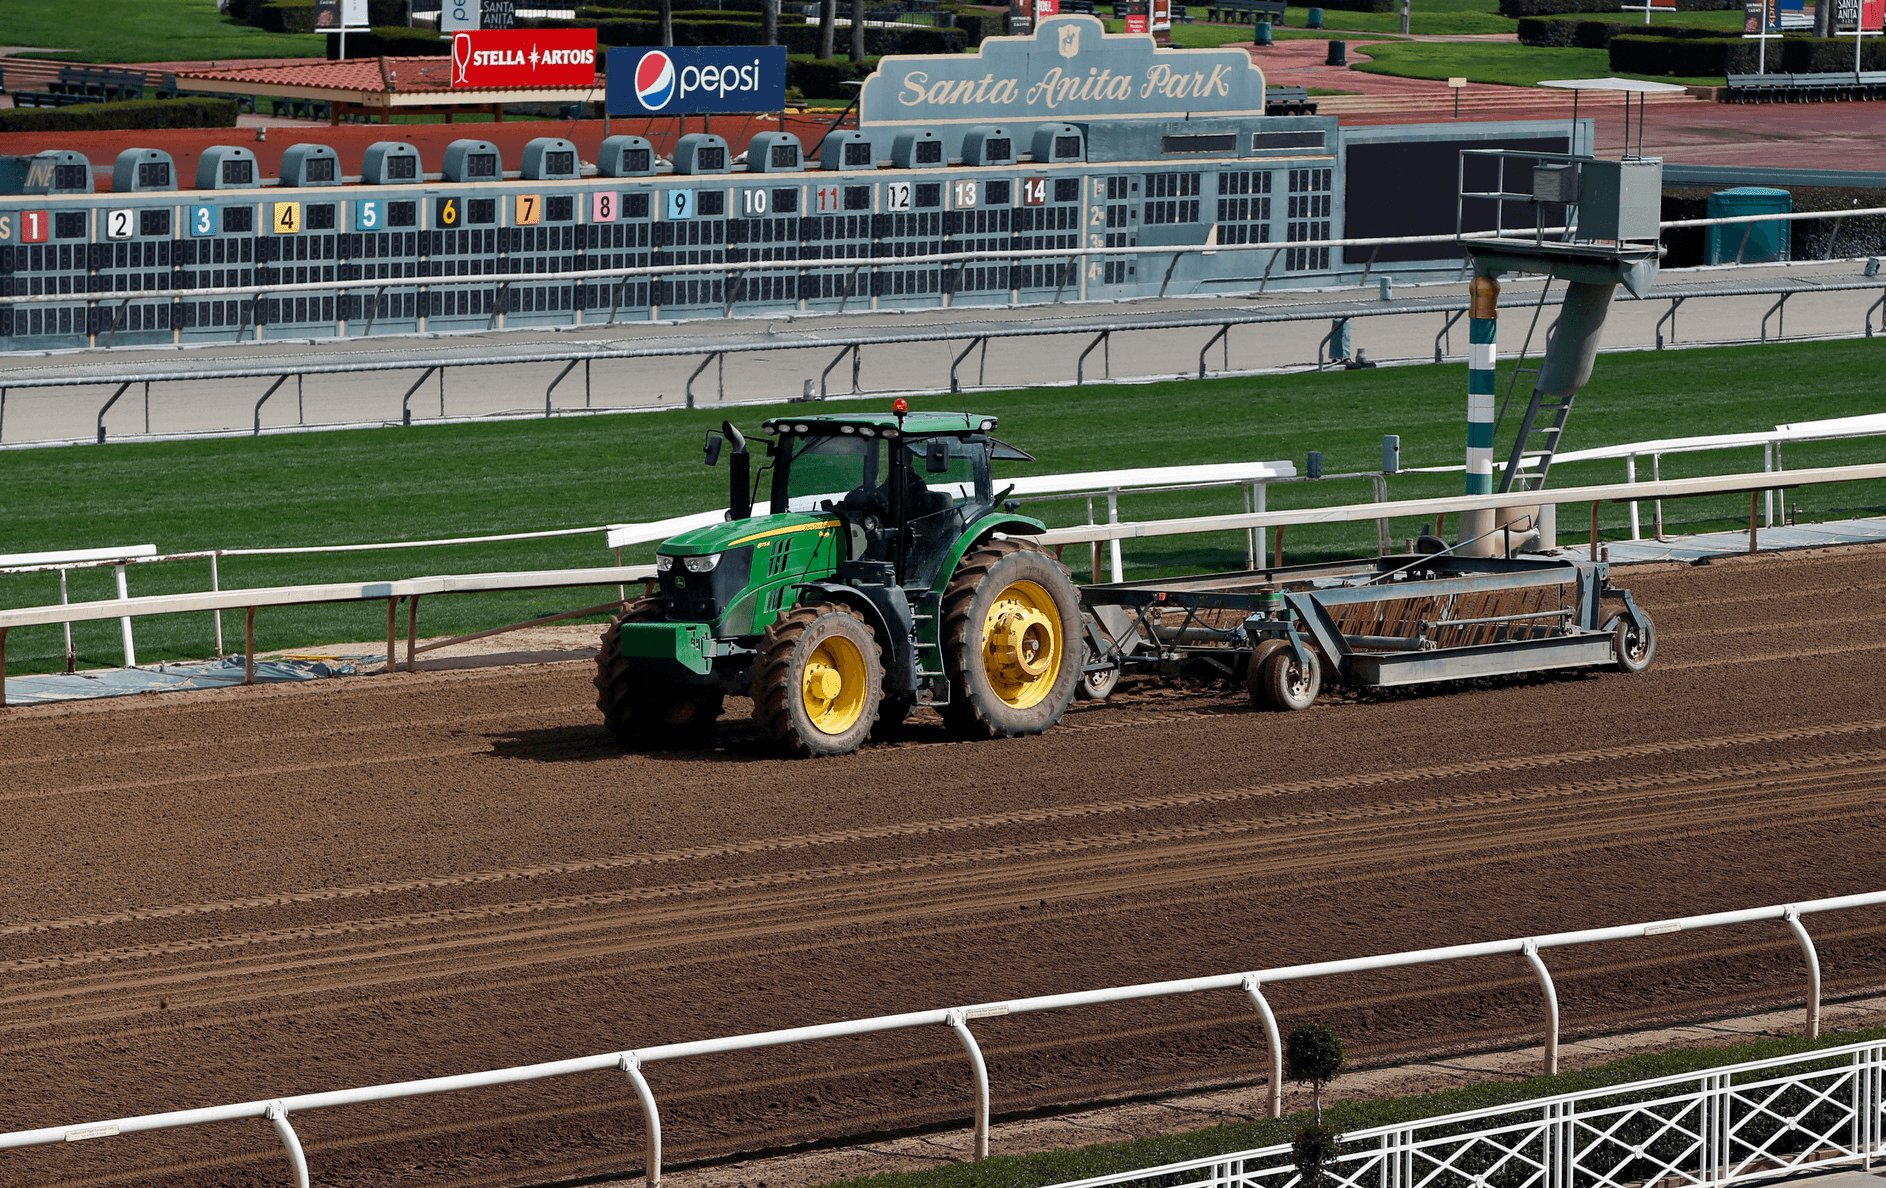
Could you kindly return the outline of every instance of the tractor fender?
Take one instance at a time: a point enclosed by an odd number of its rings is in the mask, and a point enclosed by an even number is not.
[[[947,588],[959,563],[965,554],[999,532],[1009,536],[1032,536],[1046,531],[1045,522],[1009,513],[998,512],[986,515],[969,526],[952,546],[939,567],[932,592],[940,596]]]
[[[859,612],[876,633],[884,648],[885,691],[892,694],[916,692],[916,660],[912,634],[913,620],[909,603],[902,588],[894,585],[868,584],[857,586],[835,583],[806,583],[799,586],[799,605],[823,602],[837,603]]]

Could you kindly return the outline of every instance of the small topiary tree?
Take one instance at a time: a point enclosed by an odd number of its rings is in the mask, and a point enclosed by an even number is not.
[[[1323,1023],[1303,1023],[1294,1028],[1284,1043],[1284,1069],[1286,1077],[1299,1084],[1309,1083],[1312,1088],[1315,1123],[1320,1127],[1322,1119],[1321,1091],[1341,1072],[1346,1060],[1344,1046],[1334,1029]]]
[[[1336,1160],[1338,1153],[1337,1133],[1333,1129],[1317,1121],[1303,1127],[1293,1138],[1291,1155],[1293,1164],[1300,1178],[1300,1188],[1321,1188],[1329,1182],[1328,1169]]]

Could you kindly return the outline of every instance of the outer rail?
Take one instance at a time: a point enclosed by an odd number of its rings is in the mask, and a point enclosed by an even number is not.
[[[971,1063],[975,1093],[976,1151],[986,1154],[989,1123],[988,1073],[968,1025],[971,1020],[1223,990],[1244,992],[1263,1015],[1272,1050],[1272,1116],[1279,1112],[1275,1022],[1258,988],[1266,984],[1495,956],[1519,956],[1531,966],[1552,1005],[1545,1039],[1548,1062],[1557,1054],[1556,992],[1537,950],[1633,939],[1771,920],[1785,921],[1807,951],[1813,973],[1809,981],[1808,1019],[1819,1020],[1818,962],[1801,917],[1817,913],[1886,905],[1886,890],[1790,904],[1333,961],[951,1007],[619,1051],[524,1066],[0,1134],[0,1150],[199,1125],[248,1118],[267,1118],[275,1124],[290,1155],[299,1188],[307,1184],[305,1158],[288,1120],[290,1113],[505,1085],[589,1072],[622,1071],[630,1075],[647,1117],[650,1156],[644,1170],[650,1188],[660,1184],[659,1115],[656,1100],[639,1071],[650,1063],[924,1027],[947,1026],[958,1036]]]

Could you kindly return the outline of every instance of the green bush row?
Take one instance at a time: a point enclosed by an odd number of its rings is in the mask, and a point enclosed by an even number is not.
[[[1635,34],[1614,36],[1609,43],[1609,65],[1614,72],[1654,75],[1697,76],[1755,73],[1762,61],[1756,42],[1727,37],[1676,38]],[[1853,68],[1853,43],[1846,39],[1790,36],[1770,45],[1765,60],[1768,71],[1786,73],[1850,73]],[[1886,46],[1867,41],[1862,50],[1861,69],[1868,71],[1886,70]]]
[[[1501,15],[1515,19],[1527,17],[1572,13],[1611,12],[1621,11],[1623,0],[1500,0],[1499,10]],[[1678,11],[1719,11],[1741,8],[1740,0],[1675,0]]]
[[[364,31],[352,30],[348,32],[346,48],[350,58],[384,56],[443,56],[450,52],[450,43],[433,30],[390,25]],[[340,56],[340,32],[330,32],[326,34],[328,60],[338,60]]]
[[[1308,1111],[1281,1119],[1228,1124],[1196,1131],[1073,1150],[991,1158],[918,1172],[884,1174],[840,1182],[828,1188],[1032,1188],[1289,1142],[1308,1119]],[[1516,1103],[1541,1097],[1705,1070],[1729,1064],[1795,1054],[1858,1041],[1886,1038],[1886,1028],[1824,1036],[1815,1041],[1800,1037],[1763,1040],[1708,1050],[1684,1049],[1637,1056],[1577,1072],[1479,1084],[1427,1095],[1335,1103],[1326,1107],[1326,1124],[1343,1132]],[[1605,1099],[1605,1105],[1628,1100],[1621,1095]],[[1671,1130],[1667,1142],[1687,1141]]]
[[[789,56],[787,67],[787,81],[789,86],[798,88],[804,97],[810,99],[849,99],[855,92],[841,84],[847,80],[862,80],[875,70],[878,60],[874,57],[862,63],[853,63],[843,58],[826,61],[818,60],[808,55]]]
[[[868,55],[901,54],[937,54],[961,52],[970,41],[964,29],[911,26],[891,28],[866,28],[866,48]],[[593,28],[601,46],[644,47],[662,45],[660,22],[652,19],[580,19],[572,20],[533,20],[522,23],[534,28]],[[672,24],[674,44],[684,46],[751,46],[759,43],[759,26],[739,20],[674,20]],[[781,23],[778,40],[792,54],[815,54],[818,48],[818,27],[813,25]],[[849,44],[849,29],[840,29],[836,39],[838,51],[842,53]]]
[[[295,33],[314,31],[316,7],[308,0],[228,0],[227,13],[231,19],[270,31]],[[406,0],[368,0],[368,24],[373,27],[406,27]]]
[[[763,21],[762,13],[729,8],[724,10],[706,9],[675,10],[671,15],[673,20],[705,21],[741,24],[759,26]],[[659,12],[651,9],[618,9],[587,8],[576,10],[576,21],[659,21]]]
[[[236,127],[237,105],[233,99],[193,98],[134,100],[120,102],[79,104],[56,109],[18,108],[0,110],[0,132],[47,132]]]
[[[1521,18],[1518,23],[1518,37],[1521,44],[1543,47],[1607,48],[1614,37],[1632,35],[1668,38],[1719,38],[1724,35],[1722,29],[1697,26],[1665,25],[1644,26],[1641,22],[1596,20],[1567,16]]]
[[[1384,13],[1398,11],[1398,0],[1323,0],[1319,7],[1331,10]]]

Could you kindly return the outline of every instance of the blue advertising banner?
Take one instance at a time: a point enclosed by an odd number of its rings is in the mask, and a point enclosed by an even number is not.
[[[606,103],[610,116],[683,115],[777,111],[785,104],[786,47],[769,47],[703,47],[613,48],[608,51]]]

